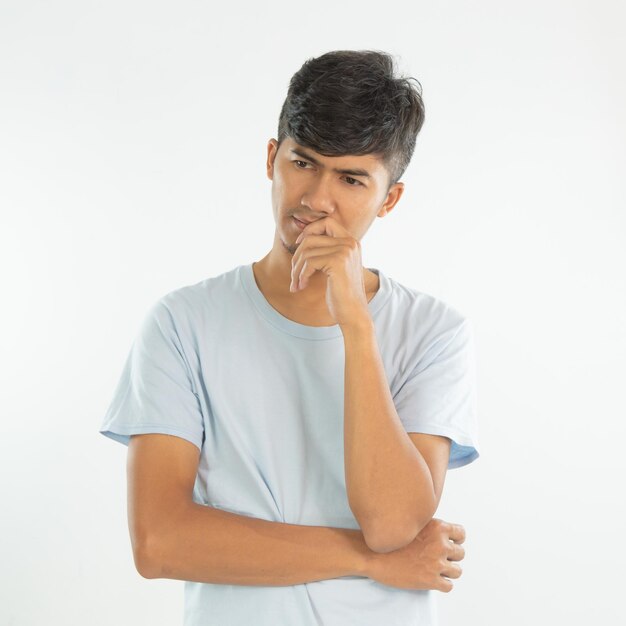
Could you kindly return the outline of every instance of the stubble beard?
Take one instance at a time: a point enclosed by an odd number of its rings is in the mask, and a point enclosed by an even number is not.
[[[281,244],[284,249],[292,256],[294,255],[296,250],[298,246],[294,244],[290,245],[288,244],[280,237]]]

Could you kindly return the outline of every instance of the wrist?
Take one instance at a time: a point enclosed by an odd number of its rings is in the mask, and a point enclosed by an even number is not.
[[[344,336],[344,339],[349,339],[352,335],[356,338],[364,336],[369,336],[375,333],[375,326],[372,319],[369,315],[353,319],[350,323],[340,324],[340,328]]]
[[[366,577],[371,577],[370,574],[374,566],[376,560],[379,555],[368,547],[364,539],[363,533],[359,530],[354,530],[349,532],[353,543],[353,555],[351,569],[354,575]]]

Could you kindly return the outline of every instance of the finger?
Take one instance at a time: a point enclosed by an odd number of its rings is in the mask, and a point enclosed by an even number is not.
[[[456,543],[461,544],[465,541],[466,535],[465,530],[463,526],[459,524],[449,524],[448,534],[449,538]]]
[[[295,242],[301,244],[305,241],[312,242],[314,246],[323,245],[332,245],[340,242],[347,243],[353,238],[349,237],[331,236],[330,235],[309,233],[302,230]]]
[[[307,256],[311,256],[314,249],[322,248],[322,252],[318,252],[314,254],[328,253],[336,250],[338,246],[350,247],[352,240],[349,238],[336,238],[325,236],[320,236],[308,237],[307,240],[301,242],[292,259],[292,265],[290,290],[291,292],[293,287],[298,288],[298,277],[302,271],[302,267]]]
[[[316,271],[320,270],[336,260],[336,255],[341,251],[345,250],[345,246],[338,245],[334,246],[321,248],[310,248],[297,262],[293,272],[293,283],[296,289],[302,289],[306,287],[308,280]]]
[[[307,259],[324,254],[328,254],[330,249],[336,251],[337,247],[338,247],[334,241],[331,241],[331,246],[326,245],[322,247],[317,247],[313,248],[309,247],[305,248],[302,246],[297,250],[292,260],[291,280],[290,291],[294,291],[298,289],[302,278],[302,273]],[[325,237],[328,240],[333,238]]]
[[[462,560],[465,556],[465,551],[464,547],[459,544],[453,542],[449,542],[450,544],[450,550],[447,559],[453,561],[458,561]]]
[[[448,564],[442,569],[441,574],[443,576],[454,579],[458,579],[462,574],[462,568],[458,564],[448,561]]]
[[[331,216],[327,216],[327,217],[316,220],[308,224],[303,230],[301,234],[305,233],[309,234],[321,234],[333,237],[339,237],[348,236],[350,233]]]

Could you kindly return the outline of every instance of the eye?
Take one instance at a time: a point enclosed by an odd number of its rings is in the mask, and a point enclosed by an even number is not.
[[[347,178],[346,176],[346,181],[354,181],[355,184],[349,183],[347,183],[351,186],[357,186],[362,184],[361,182],[353,178],[348,176]]]
[[[292,162],[296,163],[296,164],[299,169],[303,169],[309,164],[305,161],[299,160],[295,160]],[[300,167],[299,163],[304,164],[304,167]]]

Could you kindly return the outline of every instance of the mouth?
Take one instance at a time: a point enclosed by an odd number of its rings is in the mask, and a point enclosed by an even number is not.
[[[301,230],[302,230],[311,222],[305,222],[301,221],[294,217],[293,218],[294,222],[297,227]]]

